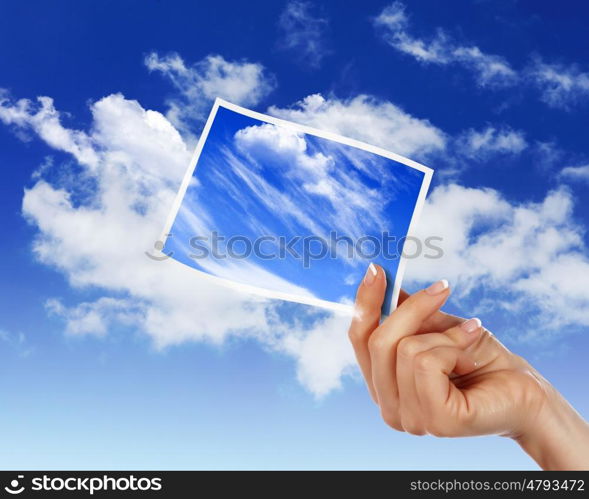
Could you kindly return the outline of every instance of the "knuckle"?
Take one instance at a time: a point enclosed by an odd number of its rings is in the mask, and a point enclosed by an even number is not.
[[[450,344],[457,345],[463,344],[465,339],[465,335],[459,326],[451,328],[445,332],[439,334],[446,339],[446,344],[449,340]]]
[[[348,331],[348,337],[352,344],[358,344],[363,342],[368,335],[362,330],[358,328],[352,326]]]
[[[418,339],[414,336],[410,336],[401,339],[398,344],[397,349],[398,354],[404,357],[408,358],[412,358],[416,356],[419,352],[420,348],[420,343]]]
[[[414,362],[414,366],[417,371],[428,372],[435,368],[436,362],[435,356],[428,352],[421,352],[415,356]]]
[[[368,346],[369,352],[373,353],[374,352],[379,351],[386,347],[386,340],[380,330],[376,330],[368,339]]]

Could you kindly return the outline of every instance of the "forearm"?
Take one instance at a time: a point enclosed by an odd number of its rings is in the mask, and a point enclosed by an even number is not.
[[[519,444],[538,464],[543,470],[589,470],[589,425],[576,411],[554,388],[550,387],[546,400],[539,415],[530,426],[529,430],[515,439]]]

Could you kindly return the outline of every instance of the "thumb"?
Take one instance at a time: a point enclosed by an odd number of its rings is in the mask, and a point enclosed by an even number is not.
[[[372,398],[376,402],[376,393],[372,382],[370,354],[368,348],[368,339],[379,324],[381,316],[381,310],[386,288],[386,275],[382,268],[371,263],[367,270],[362,282],[358,288],[353,319],[349,329],[348,335],[353,347],[360,367],[365,379]]]
[[[366,336],[370,334],[375,327],[379,324],[381,316],[381,310],[384,299],[387,282],[384,270],[380,267],[371,263],[367,269],[364,277],[357,291],[354,312],[351,329],[356,332],[356,336]]]

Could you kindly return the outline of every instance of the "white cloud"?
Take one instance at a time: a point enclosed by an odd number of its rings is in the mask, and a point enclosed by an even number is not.
[[[3,102],[2,116],[19,116],[6,122],[21,129],[36,132],[54,148],[72,154],[84,168],[83,174],[70,178],[58,185],[52,183],[52,166],[48,166],[30,189],[25,190],[22,207],[23,215],[39,229],[33,248],[37,259],[64,272],[72,286],[104,289],[104,296],[94,301],[68,305],[56,299],[48,300],[47,311],[64,319],[67,333],[75,335],[103,335],[118,324],[134,327],[148,334],[159,349],[191,340],[220,344],[230,336],[257,338],[264,345],[295,358],[301,378],[307,388],[319,396],[338,386],[345,365],[352,365],[350,352],[327,363],[331,370],[326,375],[321,364],[314,367],[307,357],[311,352],[303,347],[295,348],[288,339],[295,336],[302,345],[314,341],[312,336],[329,334],[316,326],[316,310],[300,305],[296,315],[301,318],[296,329],[287,325],[276,310],[279,303],[239,293],[203,280],[174,259],[156,263],[143,253],[152,248],[164,222],[189,159],[189,152],[176,129],[159,113],[143,109],[138,103],[116,93],[91,104],[93,120],[87,132],[67,129],[61,124],[53,107],[47,105],[41,116],[27,100]],[[73,142],[93,145],[91,154],[80,154],[79,149],[70,147]],[[345,339],[345,318],[339,317],[338,329],[330,334]],[[57,130],[63,136],[59,142],[52,140]],[[349,348],[346,342],[340,341],[340,349]],[[93,189],[86,190],[86,182],[92,182]],[[94,158],[92,162],[81,162],[88,157]]]
[[[229,61],[218,55],[210,55],[190,66],[186,65],[183,59],[176,52],[162,57],[153,51],[145,59],[145,64],[150,71],[158,71],[171,81],[178,93],[167,101],[169,107],[166,117],[180,130],[195,133],[208,113],[213,100],[217,97],[248,107],[257,106],[276,86],[275,78],[261,64],[245,61]]]
[[[563,109],[569,109],[575,104],[589,99],[589,72],[583,72],[575,65],[553,64],[544,63],[540,59],[536,59],[527,69],[527,75],[531,82],[538,87],[541,92],[541,99],[551,107]]]
[[[428,40],[415,37],[409,33],[409,20],[403,3],[397,1],[384,8],[382,12],[374,19],[374,24],[388,44],[397,50],[413,57],[422,63],[442,65],[455,64],[461,65],[473,73],[480,86],[510,86],[518,80],[518,74],[502,56],[484,53],[478,46],[463,46],[458,44],[441,29],[437,29],[435,35]]]
[[[252,188],[267,205],[269,209],[274,211],[275,206],[283,206],[283,216],[287,215],[301,223],[315,234],[328,238],[330,229],[354,238],[360,238],[371,228],[378,229],[384,222],[382,218],[383,204],[380,197],[383,193],[374,188],[367,187],[354,170],[337,168],[337,162],[330,150],[311,152],[304,135],[282,127],[277,127],[271,124],[266,124],[259,126],[252,126],[238,131],[235,138],[238,148],[254,161],[262,163],[267,159],[275,162],[278,157],[284,163],[279,166],[286,171],[285,177],[289,183],[289,188],[283,192],[268,184],[262,175],[247,171],[234,161],[230,164],[242,171],[241,178],[250,177]],[[333,209],[325,213],[321,220],[317,220],[314,199],[318,197],[328,200]],[[386,185],[386,175],[380,180]]]
[[[66,307],[57,299],[53,298],[48,300],[45,305],[47,311],[51,314],[65,319],[66,325],[66,333],[73,335],[85,335],[90,334],[100,336],[105,335],[113,324],[136,325],[142,321],[145,310],[141,304],[131,299],[120,299],[109,297],[102,297],[93,302],[83,302],[74,307]]]
[[[494,154],[518,154],[525,150],[528,146],[524,133],[518,130],[514,130],[508,127],[499,127],[489,126],[481,130],[468,129],[457,136],[454,144],[458,153],[469,158],[485,159]]]
[[[560,176],[566,179],[573,180],[589,181],[589,163],[588,165],[576,166],[571,166],[563,168],[560,173]]]
[[[350,318],[346,316],[331,314],[318,321],[303,335],[290,333],[284,336],[281,346],[281,350],[299,359],[297,367],[297,378],[302,385],[307,387],[318,396],[322,396],[341,386],[342,375],[354,373],[355,359],[353,351],[349,347],[349,342],[346,334],[341,334],[348,329]]]
[[[430,152],[443,149],[446,144],[446,135],[426,119],[418,119],[404,111],[393,103],[365,95],[360,95],[350,99],[342,100],[335,97],[326,99],[321,94],[313,94],[287,108],[271,106],[267,113],[278,117],[332,132],[394,151],[399,154],[416,157],[423,157]]]
[[[29,127],[35,132],[50,146],[72,154],[78,162],[84,165],[93,166],[97,165],[97,156],[89,137],[84,133],[76,130],[66,129],[61,125],[59,113],[55,109],[52,98],[46,97],[39,97],[36,103],[26,99],[22,99],[14,103],[10,101],[6,91],[2,91],[0,95],[0,120],[7,125],[12,125],[19,128]]]
[[[459,65],[472,72],[481,87],[506,87],[518,84],[526,84],[536,88],[540,91],[542,101],[551,107],[566,110],[572,109],[574,105],[589,99],[589,72],[583,72],[577,64],[546,63],[539,57],[533,58],[531,62],[519,70],[514,69],[503,56],[485,53],[475,45],[463,45],[457,42],[441,28],[437,28],[434,35],[427,38],[413,36],[405,5],[398,0],[383,9],[372,22],[385,42],[398,51],[408,55],[425,64],[446,65]]]
[[[313,6],[310,2],[291,0],[285,7],[278,20],[278,27],[280,31],[280,38],[277,47],[292,52],[298,61],[313,68],[319,68],[324,58],[331,52],[327,47],[325,32],[328,26],[328,19],[312,14]]]
[[[550,192],[540,203],[511,203],[498,192],[490,189],[472,189],[453,184],[436,188],[426,203],[418,230],[420,237],[437,236],[444,238],[440,244],[445,253],[442,259],[422,259],[408,263],[407,278],[423,283],[441,278],[448,278],[457,290],[459,302],[464,300],[466,312],[482,295],[496,299],[496,307],[518,307],[509,316],[514,327],[520,327],[528,335],[555,334],[564,326],[589,326],[589,291],[579,284],[589,279],[589,260],[584,242],[584,228],[572,219],[574,200],[571,193],[563,188]],[[518,317],[523,308],[534,311],[533,327],[522,325],[523,319]]]

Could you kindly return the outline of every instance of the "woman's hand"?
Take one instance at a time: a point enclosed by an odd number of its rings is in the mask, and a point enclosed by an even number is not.
[[[399,307],[380,324],[380,313],[386,286],[385,274],[381,268],[371,265],[357,293],[355,316],[350,327],[349,335],[371,396],[380,408],[382,418],[392,428],[418,435],[428,434],[447,437],[497,434],[514,438],[543,468],[589,469],[589,426],[525,360],[509,351],[475,318],[467,320],[443,313],[440,309],[451,293],[446,281],[440,281],[413,295],[401,294]],[[574,438],[568,445],[559,441],[564,438]]]

